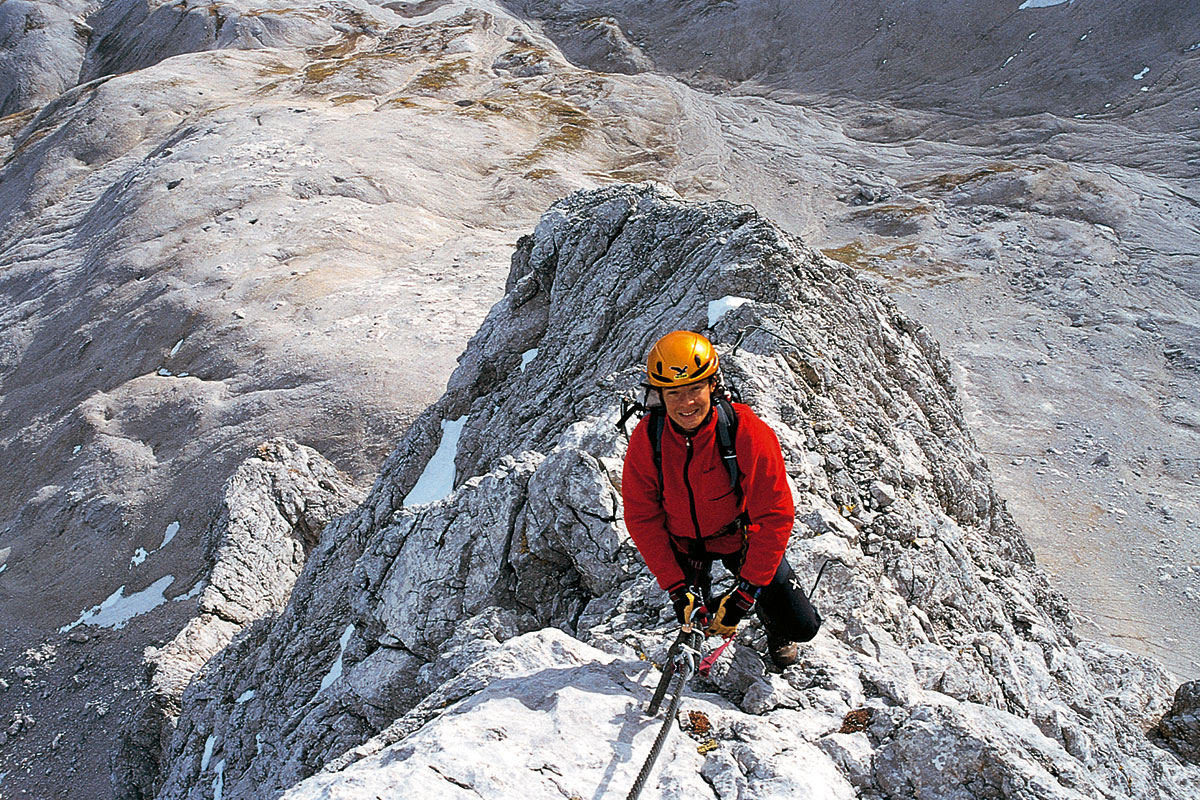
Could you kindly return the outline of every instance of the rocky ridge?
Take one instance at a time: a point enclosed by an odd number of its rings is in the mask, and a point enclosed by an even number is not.
[[[107,64],[120,75],[102,75],[0,120],[0,450],[6,480],[0,488],[0,615],[7,633],[0,650],[11,692],[0,693],[0,717],[15,727],[0,755],[5,791],[40,796],[67,789],[92,798],[107,790],[111,745],[135,720],[141,651],[170,643],[196,613],[192,589],[209,577],[204,538],[221,503],[222,485],[259,443],[282,432],[318,450],[356,481],[368,484],[408,423],[439,394],[465,341],[503,290],[503,272],[515,239],[556,196],[644,159],[666,126],[629,110],[654,104],[653,92],[634,94],[603,77],[571,68],[527,25],[459,3],[421,15],[353,4],[281,9],[278,16],[318,31],[319,46],[302,30],[287,47],[180,52],[230,44],[201,36],[185,21],[160,38],[147,33],[172,14],[212,21],[206,10],[165,4],[135,39],[159,48]],[[78,628],[70,642],[57,630],[118,591],[138,593],[172,576],[162,604],[121,629]],[[268,24],[272,15],[245,9],[240,25]],[[120,14],[97,10],[120,33]],[[26,664],[48,646],[56,656]]]
[[[615,429],[620,396],[637,382],[639,356],[660,333],[678,325],[707,330],[718,344],[730,381],[779,433],[800,514],[788,555],[806,581],[826,565],[815,599],[827,622],[795,667],[770,673],[754,651],[762,636],[751,623],[687,711],[686,728],[716,745],[696,755],[681,737],[659,778],[666,794],[865,797],[1182,798],[1194,794],[1200,774],[1150,736],[1172,700],[1170,676],[1153,661],[1078,638],[1070,611],[1041,574],[978,455],[936,344],[877,289],[741,206],[687,204],[651,185],[581,192],[555,204],[517,248],[505,293],[465,352],[443,398],[421,416],[392,455],[363,506],[325,528],[282,612],[251,625],[190,685],[163,765],[161,797],[323,797],[401,790],[448,797],[467,790],[493,797],[584,796],[629,785],[658,724],[639,715],[657,673],[637,656],[660,659],[671,632],[660,595],[622,530],[617,480],[624,442]],[[438,450],[455,453],[453,490],[438,500],[405,504]],[[580,754],[580,719],[593,752]]]
[[[210,570],[204,537],[221,503],[223,482],[261,441],[285,431],[366,482],[414,416],[437,396],[467,338],[502,291],[511,243],[550,202],[577,187],[654,177],[687,197],[741,200],[883,285],[943,343],[965,413],[1010,506],[1057,588],[1068,594],[1087,634],[1161,658],[1177,676],[1197,677],[1200,559],[1197,543],[1198,322],[1196,141],[1190,73],[1200,56],[1185,40],[1188,4],[1061,5],[1007,12],[997,4],[889,4],[889,22],[858,48],[858,13],[802,42],[826,74],[795,81],[795,58],[763,61],[761,48],[723,48],[769,68],[725,95],[695,90],[660,73],[709,87],[746,77],[703,52],[728,29],[811,32],[811,25],[745,22],[770,4],[678,3],[668,7],[530,4],[524,19],[491,2],[138,3],[0,2],[0,103],[0,212],[0,497],[9,513],[0,523],[0,791],[18,797],[105,795],[113,741],[136,724],[142,648],[166,646],[196,613],[196,595]],[[171,580],[161,605],[119,630],[85,624],[59,634],[86,607]],[[917,87],[900,87],[905,109],[861,95],[860,88],[896,89],[871,59],[936,50],[946,59],[925,59]],[[960,115],[976,79],[1011,79],[1002,99],[1031,113],[983,122]],[[962,82],[950,50],[966,41],[986,69]],[[853,83],[858,101],[820,91],[830,77]],[[1073,107],[1078,82],[1052,80],[1067,70],[1096,82]],[[541,26],[551,33],[580,67],[568,64]],[[942,111],[921,102],[934,96],[953,100]]]
[[[364,496],[341,472],[313,449],[278,439],[261,444],[254,457],[243,463],[227,483],[219,515],[209,530],[207,559],[214,567],[199,588],[198,612],[167,645],[146,649],[144,663],[149,683],[137,724],[122,732],[116,755],[113,781],[124,796],[148,796],[160,767],[155,759],[169,741],[186,686],[211,658],[223,650],[245,625],[280,612],[320,532],[335,516],[350,511]]]
[[[964,120],[1016,118],[1049,112],[1063,118],[1092,119],[1131,118],[1135,127],[1175,129],[1194,113],[1197,100],[1197,8],[1185,0],[1132,0],[1117,7],[1061,1],[1037,3],[931,0],[916,3],[852,0],[834,5],[816,0],[798,0],[791,3],[682,1],[663,8],[625,0],[565,4],[530,0],[508,0],[508,5],[542,21],[571,60],[608,72],[613,64],[652,63],[658,71],[710,89],[765,95],[788,101],[815,96],[884,100],[899,107],[951,112],[941,123],[972,136]],[[881,115],[879,127],[895,131],[914,121]],[[599,31],[606,31],[607,51],[598,49]]]

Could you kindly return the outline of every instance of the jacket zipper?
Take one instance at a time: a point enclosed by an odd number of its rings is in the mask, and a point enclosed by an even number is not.
[[[691,436],[685,436],[686,455],[683,473],[684,483],[688,493],[690,510],[695,532],[696,540],[701,539],[701,534],[699,526],[694,494],[689,477],[690,463],[693,453],[693,445]]]

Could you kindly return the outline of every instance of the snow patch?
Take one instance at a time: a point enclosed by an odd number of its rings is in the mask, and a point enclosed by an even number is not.
[[[238,705],[242,704],[248,701],[254,697],[256,693],[255,690],[251,689],[243,693],[235,700],[235,704]]]
[[[7,570],[8,566],[6,562],[5,564],[0,564],[0,574]]]
[[[199,580],[186,594],[179,596],[174,599],[177,602],[195,598],[201,594],[205,585],[204,580]]]
[[[1187,48],[1185,52],[1189,52],[1194,51],[1200,49],[1200,41]]]
[[[164,367],[159,369],[157,373],[160,376],[170,376],[173,374],[169,370]]]
[[[213,796],[214,800],[222,800],[224,779],[223,779],[226,762],[224,758],[216,765],[216,776],[213,782]]]
[[[262,737],[261,733],[256,733],[255,737],[256,751],[256,755],[261,756],[263,750],[263,746]]]
[[[1150,70],[1149,66],[1144,66],[1142,70],[1138,73],[1133,76],[1133,80],[1140,81],[1147,75]]]
[[[164,592],[175,580],[174,575],[165,575],[143,591],[124,597],[124,584],[99,605],[83,612],[78,620],[59,629],[59,633],[65,633],[82,624],[118,629],[122,628],[133,618],[149,611],[166,602]]]
[[[180,524],[178,521],[174,521],[167,526],[162,543],[160,544],[159,549],[164,548],[174,537],[178,532],[180,528]]]
[[[708,323],[708,327],[711,328],[727,313],[747,303],[754,302],[749,298],[734,296],[726,296],[716,300],[710,301],[707,306]]]
[[[72,451],[72,455],[77,454],[81,451],[81,445],[75,445]]]
[[[1031,8],[1045,8],[1065,4],[1073,1],[1071,0],[1025,0],[1018,8],[1018,10],[1023,10]]]
[[[177,341],[177,342],[170,351],[167,357],[173,357],[177,354],[185,340],[181,339]]]
[[[352,624],[347,626],[340,639],[340,649],[336,660],[322,680],[319,691],[322,691],[334,683],[337,679],[341,677],[343,670],[343,659],[345,648],[354,631],[354,626]]]
[[[520,368],[521,372],[523,372],[528,364],[538,355],[538,348],[533,348],[523,353]]]
[[[459,437],[468,417],[466,415],[456,420],[442,420],[442,435],[440,444],[416,483],[402,502],[404,506],[411,506],[436,501],[450,494],[454,487],[455,470],[454,461],[456,456]]]
[[[141,564],[152,554],[162,549],[174,538],[180,527],[179,522],[175,521],[168,525],[162,542],[156,550],[147,551],[143,548],[139,547],[131,559],[130,565],[130,569]]]
[[[215,742],[215,735],[210,734],[206,740],[201,762],[200,769],[202,772],[206,770],[210,762]]]

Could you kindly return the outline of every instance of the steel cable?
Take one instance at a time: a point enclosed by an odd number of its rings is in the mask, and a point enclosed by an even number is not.
[[[700,634],[688,632],[688,644],[682,644],[684,633],[676,643],[680,645],[668,673],[663,676],[665,681],[674,672],[674,692],[663,724],[647,758],[640,771],[628,795],[626,800],[637,800],[646,783],[676,718],[682,700],[684,687],[696,669],[696,649],[690,645],[696,644]],[[657,703],[652,702],[652,713],[657,710]],[[656,699],[661,700],[660,694],[656,691]]]

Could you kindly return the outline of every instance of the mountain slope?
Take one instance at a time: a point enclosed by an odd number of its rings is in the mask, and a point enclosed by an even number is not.
[[[1192,2],[1143,0],[1118,4],[1079,2],[1035,3],[935,0],[916,2],[853,0],[849,2],[754,0],[731,2],[680,0],[650,5],[622,0],[604,0],[563,4],[516,0],[506,4],[543,21],[571,60],[604,71],[630,60],[612,57],[615,50],[634,50],[640,58],[639,67],[677,75],[696,85],[778,97],[845,97],[947,113],[951,118],[992,119],[1047,113],[1063,117],[1144,118],[1147,126],[1176,130],[1185,128],[1200,97],[1195,76],[1200,69],[1200,14]]]
[[[1001,492],[1055,586],[1068,596],[1086,634],[1159,658],[1180,678],[1200,676],[1200,491],[1200,339],[1198,151],[1189,95],[1198,51],[1178,43],[1191,30],[1186,7],[1167,31],[1133,18],[1143,6],[1070,3],[1025,11],[985,4],[888,3],[881,13],[894,23],[870,35],[838,21],[847,5],[734,3],[524,7],[480,2],[142,4],[115,0],[88,7],[7,0],[0,10],[0,120],[0,596],[1,791],[18,797],[105,796],[118,734],[145,734],[142,691],[170,707],[206,647],[183,647],[148,681],[141,660],[205,618],[225,500],[224,483],[264,441],[285,433],[329,456],[349,481],[366,485],[413,419],[436,398],[488,307],[501,296],[513,242],[549,204],[577,188],[654,178],[689,199],[743,202],[881,285],[942,344],[964,412]],[[984,79],[1011,78],[999,107],[977,91]],[[760,73],[731,73],[730,37]],[[913,70],[875,70],[882,46]],[[1069,95],[1118,103],[1100,114]],[[941,111],[922,98],[950,98]]]
[[[471,342],[444,396],[413,425],[362,507],[326,528],[283,613],[253,625],[189,687],[167,757],[161,798],[207,797],[220,790],[241,797],[341,797],[381,790],[551,797],[629,781],[656,723],[636,713],[654,678],[636,656],[660,659],[672,633],[662,599],[623,530],[616,484],[624,441],[615,429],[621,394],[637,383],[641,352],[677,323],[707,329],[718,343],[731,382],[779,433],[800,515],[788,553],[804,580],[828,566],[814,600],[827,619],[822,633],[782,675],[768,673],[756,652],[763,635],[752,622],[712,682],[735,707],[713,698],[690,707],[712,718],[717,749],[700,761],[682,749],[661,777],[668,795],[720,785],[773,796],[823,791],[832,796],[1187,797],[1200,773],[1148,738],[1174,691],[1168,674],[1150,660],[1078,639],[1067,605],[1049,586],[1000,500],[962,418],[945,363],[931,339],[876,289],[746,209],[723,204],[689,205],[646,185],[577,193],[552,207],[515,254],[506,293]],[[453,478],[439,469],[447,496],[411,506],[405,500],[442,447],[455,452]],[[582,756],[582,740],[618,744],[617,758]],[[561,748],[533,750],[552,732],[564,740]],[[816,763],[797,772],[797,752]],[[611,655],[574,643],[563,630]]]

